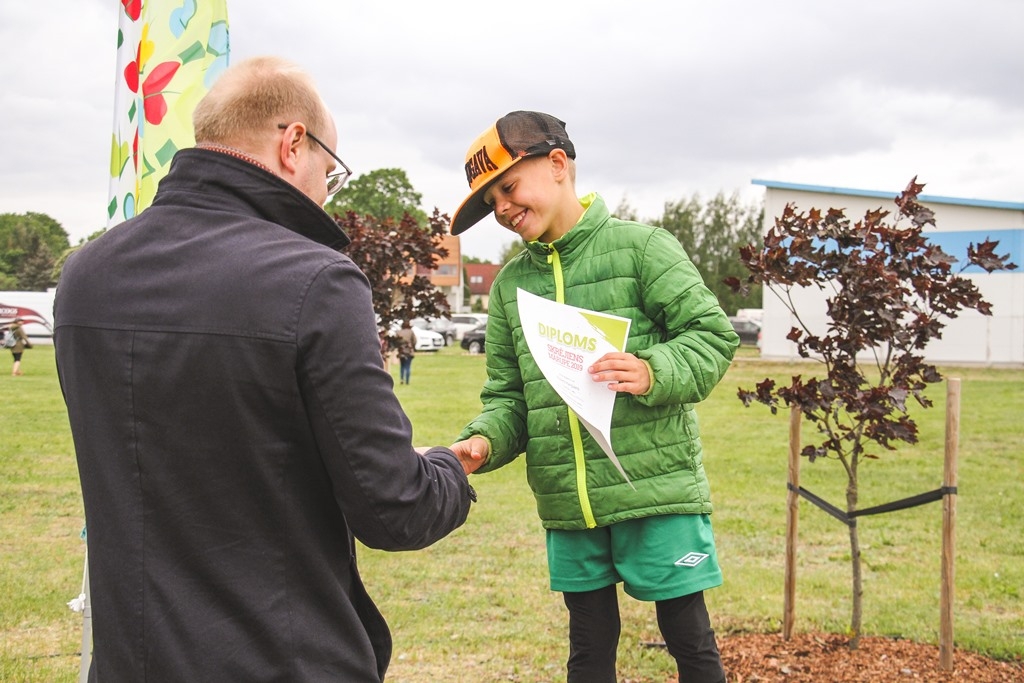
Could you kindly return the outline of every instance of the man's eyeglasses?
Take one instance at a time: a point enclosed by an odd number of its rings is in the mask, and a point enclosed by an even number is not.
[[[351,170],[329,147],[313,134],[307,130],[306,135],[315,142],[328,154],[334,159],[342,170],[328,175],[326,179],[327,187],[327,195],[330,197],[343,187],[352,174]],[[287,129],[288,124],[281,123],[277,125],[279,129]]]

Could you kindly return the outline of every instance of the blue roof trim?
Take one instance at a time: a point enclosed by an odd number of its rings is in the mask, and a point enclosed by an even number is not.
[[[752,179],[751,183],[769,188],[819,193],[894,199],[902,190],[895,192],[889,192],[822,186],[774,181],[770,180]],[[919,195],[918,201],[929,203],[952,204],[966,206],[1024,211],[1024,203],[1003,201],[961,198],[926,195]]]

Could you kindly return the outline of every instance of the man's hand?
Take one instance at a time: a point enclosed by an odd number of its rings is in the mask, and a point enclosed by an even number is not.
[[[467,475],[476,471],[479,467],[485,463],[489,454],[489,445],[487,440],[477,436],[453,444],[450,448],[454,452],[461,462]]]
[[[621,352],[611,352],[604,355],[588,369],[594,382],[608,383],[608,388],[613,391],[625,392],[637,395],[643,395],[650,390],[652,381],[647,364],[632,354]]]

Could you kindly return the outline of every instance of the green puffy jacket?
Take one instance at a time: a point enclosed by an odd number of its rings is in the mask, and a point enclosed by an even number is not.
[[[602,199],[593,193],[581,200],[587,210],[574,228],[551,244],[532,242],[500,271],[491,289],[486,345],[487,380],[481,394],[484,411],[464,428],[460,440],[477,434],[490,440],[491,454],[480,472],[497,469],[526,451],[528,479],[545,529],[583,529],[658,514],[712,513],[708,481],[702,463],[702,449],[693,405],[707,397],[728,369],[739,340],[723,310],[676,239],[665,230],[612,217]],[[631,318],[627,350],[649,364],[654,381],[647,395],[616,394],[611,431],[612,446],[635,489],[623,480],[611,461],[545,379],[527,347],[516,302],[517,288],[569,305]]]

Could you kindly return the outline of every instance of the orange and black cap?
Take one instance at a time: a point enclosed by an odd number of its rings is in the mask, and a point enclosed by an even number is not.
[[[566,132],[564,122],[545,113],[528,111],[514,111],[502,117],[479,136],[470,147],[466,155],[465,170],[471,193],[456,210],[450,226],[451,234],[458,235],[473,226],[493,210],[484,202],[483,197],[489,186],[507,170],[524,158],[545,155],[555,149],[563,149],[569,158],[575,159],[575,149]]]

